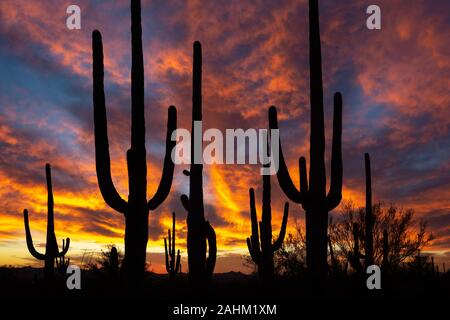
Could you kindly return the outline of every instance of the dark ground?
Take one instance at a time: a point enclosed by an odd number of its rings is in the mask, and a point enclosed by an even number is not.
[[[302,280],[278,278],[272,286],[263,286],[256,277],[233,272],[214,275],[210,285],[199,290],[192,289],[186,275],[182,274],[174,279],[169,279],[167,275],[152,274],[148,273],[141,290],[125,290],[118,280],[112,281],[110,276],[102,272],[82,271],[82,290],[68,290],[65,285],[65,279],[58,274],[50,286],[43,281],[43,273],[42,269],[26,268],[0,268],[0,301],[9,306],[26,302],[44,306],[49,302],[54,306],[79,306],[71,309],[76,312],[85,306],[101,307],[102,312],[136,311],[141,308],[155,317],[143,317],[147,319],[298,319],[295,315],[310,309],[317,315],[330,312],[350,315],[349,310],[354,310],[359,307],[372,309],[371,313],[382,310],[379,307],[408,306],[407,310],[412,311],[419,305],[446,306],[447,310],[450,303],[450,273],[430,275],[416,275],[401,273],[384,279],[381,290],[368,290],[365,285],[366,279],[350,276],[332,279],[323,287],[313,286],[306,279]],[[185,306],[208,306],[210,310],[206,317],[173,315],[174,307]],[[224,312],[227,305],[257,305],[258,315],[226,314],[218,315],[219,309]],[[271,306],[277,305],[277,315],[266,315],[260,313],[265,311],[258,306],[267,304]],[[448,319],[448,313],[441,319]],[[134,305],[130,310],[129,305]]]

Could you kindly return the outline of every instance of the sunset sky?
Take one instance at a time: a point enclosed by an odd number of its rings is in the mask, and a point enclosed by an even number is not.
[[[94,163],[91,34],[94,29],[102,31],[105,59],[105,85],[113,180],[124,199],[128,194],[125,152],[130,146],[130,24],[129,1],[83,0],[70,1],[52,0],[0,0],[0,265],[40,265],[26,249],[22,210],[29,208],[32,234],[39,251],[44,252],[47,208],[44,165],[48,162],[52,164],[55,202],[55,230],[59,244],[65,236],[72,238],[68,256],[77,263],[84,253],[88,255],[112,243],[123,248],[124,217],[106,205],[99,192]],[[355,0],[336,1],[322,0],[320,4],[327,148],[326,157],[330,156],[332,121],[332,98],[335,91],[342,92],[344,101],[343,128],[344,199],[364,205],[364,152],[371,153],[374,199],[406,208],[413,208],[418,218],[425,218],[436,239],[426,251],[435,253],[435,261],[450,263],[450,3],[446,0],[376,0],[382,11],[382,30],[367,30],[365,9],[375,1]],[[306,0],[251,0],[166,1],[142,0],[143,38],[146,81],[146,107],[149,195],[153,195],[159,181],[165,145],[167,106],[177,106],[179,127],[190,129],[191,107],[192,43],[199,39],[203,48],[203,128],[267,128],[267,109],[274,104],[278,109],[284,154],[293,177],[298,177],[298,156],[309,157],[309,127],[308,8]],[[241,256],[247,253],[245,239],[250,233],[248,187],[256,188],[257,206],[260,210],[262,180],[257,165],[214,165],[204,169],[205,214],[217,232],[219,256],[216,271],[245,271]],[[148,256],[152,271],[163,272],[163,238],[171,224],[171,212],[175,210],[177,219],[177,244],[182,251],[183,270],[187,266],[185,211],[180,204],[180,194],[188,192],[188,178],[182,174],[183,166],[177,166],[170,197],[155,211],[150,213]],[[272,178],[272,201],[274,234],[278,234],[285,197]],[[81,6],[81,30],[67,30],[66,9],[71,3]],[[304,212],[297,204],[290,204],[289,230],[304,220]]]

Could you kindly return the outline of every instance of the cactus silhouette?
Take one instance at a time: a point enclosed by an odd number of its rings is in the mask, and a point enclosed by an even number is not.
[[[96,168],[99,187],[105,202],[113,209],[125,215],[125,255],[123,264],[125,277],[128,284],[138,284],[145,274],[146,254],[146,248],[148,240],[148,216],[150,210],[155,210],[167,197],[171,188],[174,168],[174,164],[171,158],[171,152],[176,142],[171,140],[172,133],[176,128],[176,107],[170,106],[168,111],[166,147],[162,177],[156,192],[151,199],[147,202],[147,172],[145,138],[144,96],[144,72],[142,42],[141,9],[139,0],[131,0],[132,59],[131,78],[131,147],[127,153],[129,196],[126,202],[116,190],[111,177],[109,149],[104,88],[103,80],[104,76],[103,53],[102,37],[99,31],[94,31],[92,36],[93,58],[93,78],[94,90],[93,94],[94,110]]]
[[[119,257],[118,253],[117,248],[113,246],[111,249],[109,257],[109,272],[112,278],[116,278],[118,276],[119,272]]]
[[[304,157],[299,159],[300,181],[299,191],[292,181],[282,153],[281,142],[279,146],[279,167],[277,175],[280,186],[288,198],[296,203],[301,204],[306,213],[306,235],[307,267],[311,275],[319,279],[324,279],[327,274],[327,248],[328,212],[337,207],[342,199],[342,159],[341,144],[342,122],[342,97],[340,93],[335,93],[334,98],[333,138],[332,144],[331,167],[331,180],[328,195],[326,191],[326,175],[324,154],[325,148],[323,94],[319,21],[318,0],[309,0],[309,7],[310,85],[311,121],[309,186],[306,171],[306,161]],[[269,123],[271,129],[278,129],[277,112],[273,105],[269,110]]]
[[[365,216],[365,267],[367,267],[374,264],[374,257],[373,230],[374,218],[372,204],[372,195],[371,174],[370,155],[367,153],[365,153],[365,175],[366,193]]]
[[[55,258],[56,266],[57,269],[60,274],[65,275],[68,267],[70,263],[70,258],[66,259],[65,258],[65,254]],[[63,238],[62,243],[62,248],[66,247],[65,246],[65,241]]]
[[[166,271],[169,273],[170,278],[174,278],[179,271],[180,273],[180,263],[181,259],[180,252],[179,248],[176,255],[175,238],[176,240],[175,233],[175,211],[172,214],[172,236],[169,228],[168,231],[168,247],[167,244],[167,238],[164,238],[165,254]]]
[[[357,222],[353,223],[353,253],[351,254],[350,261],[352,266],[356,271],[361,273],[363,270],[363,266],[360,259],[364,259],[364,264],[365,268],[374,264],[374,258],[373,229],[374,219],[372,203],[371,169],[370,162],[370,155],[366,152],[364,156],[365,162],[365,176],[366,194],[365,213],[364,220],[365,224],[364,233],[364,255],[360,251],[359,241],[362,236],[362,231],[360,226]]]
[[[189,177],[189,196],[185,195],[181,195],[181,202],[188,213],[187,218],[187,242],[189,273],[189,279],[195,285],[201,285],[208,281],[212,275],[215,266],[217,250],[216,243],[216,234],[209,222],[205,220],[203,198],[203,172],[202,155],[196,155],[197,150],[202,150],[201,143],[195,140],[194,131],[195,122],[202,122],[202,98],[201,93],[202,77],[202,55],[200,42],[196,41],[193,46],[193,71],[192,122],[191,147],[191,159],[190,170],[184,170],[183,173]],[[195,148],[195,143],[201,144]],[[206,256],[207,247],[208,245],[208,256]],[[198,133],[201,138],[202,133]]]
[[[54,272],[55,259],[64,256],[68,251],[71,239],[67,238],[65,244],[63,243],[62,251],[60,253],[57,243],[54,228],[54,204],[52,188],[51,171],[50,164],[46,164],[45,168],[48,194],[48,203],[47,226],[46,245],[45,254],[41,254],[34,248],[32,236],[30,230],[29,224],[28,209],[23,210],[27,247],[32,256],[39,260],[45,260],[44,271],[44,275],[46,279],[49,279],[53,276]]]
[[[255,201],[255,193],[253,188],[249,188],[250,202],[250,210],[252,230],[252,234],[250,238],[247,238],[247,246],[252,259],[258,267],[258,272],[260,279],[266,282],[272,281],[274,277],[274,253],[281,248],[286,232],[286,227],[288,218],[289,204],[288,202],[285,203],[282,223],[279,235],[276,241],[272,244],[272,225],[271,202],[271,192],[270,175],[263,175],[263,194],[262,215],[260,223],[257,220],[257,215]]]

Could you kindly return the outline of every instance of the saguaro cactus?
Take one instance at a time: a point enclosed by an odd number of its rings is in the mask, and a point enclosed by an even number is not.
[[[196,122],[200,124],[202,120],[201,72],[202,60],[201,44],[198,41],[193,44],[193,70],[192,123],[191,146],[191,158],[190,171],[184,170],[183,173],[189,177],[189,198],[186,194],[181,196],[181,200],[184,207],[188,211],[187,222],[188,233],[187,236],[187,242],[189,273],[190,280],[195,284],[201,284],[210,279],[215,266],[217,250],[216,243],[216,234],[209,222],[205,220],[203,198],[203,173],[202,155],[199,156],[195,153],[202,149],[201,141],[195,140],[196,134],[202,136],[202,132],[195,132],[194,126]],[[206,255],[208,245],[208,258]],[[196,143],[201,145],[195,146]]]
[[[373,239],[373,230],[374,218],[372,210],[372,196],[371,175],[370,156],[367,152],[365,155],[365,168],[366,190],[366,197],[365,220],[365,266],[366,268],[374,263],[373,252],[374,252]]]
[[[274,277],[274,260],[273,262],[274,253],[281,248],[285,236],[288,217],[289,205],[288,201],[285,203],[282,223],[279,235],[276,241],[272,244],[272,225],[271,202],[271,192],[270,175],[263,175],[263,193],[262,216],[261,220],[258,224],[255,202],[255,195],[253,187],[249,189],[250,199],[250,210],[252,230],[252,234],[250,238],[247,238],[247,246],[252,259],[258,267],[258,273],[261,279],[266,282],[272,281]]]
[[[340,93],[335,94],[334,101],[333,136],[331,162],[331,180],[328,195],[326,191],[326,177],[324,153],[325,145],[323,95],[319,22],[318,0],[309,0],[309,7],[310,83],[311,122],[310,145],[310,158],[309,187],[306,170],[306,161],[304,157],[299,159],[300,179],[300,187],[299,191],[292,181],[282,153],[281,142],[279,146],[279,167],[277,175],[280,186],[289,199],[302,205],[306,213],[306,236],[307,266],[310,273],[320,279],[324,279],[327,274],[327,246],[328,212],[337,207],[342,199],[342,163],[341,144],[342,122],[342,98]],[[272,106],[269,110],[269,121],[271,129],[278,129],[277,114],[276,108]]]
[[[112,278],[116,278],[118,276],[119,272],[119,255],[116,247],[114,246],[112,246],[110,251],[109,258],[109,273]]]
[[[169,228],[168,231],[168,247],[167,244],[167,239],[164,237],[165,255],[166,270],[171,278],[175,277],[178,272],[180,272],[180,263],[181,259],[180,252],[179,248],[176,255],[175,253],[176,251],[175,244],[175,212],[173,212],[172,221],[172,236]]]
[[[67,238],[64,246],[64,241],[61,253],[58,247],[54,230],[54,204],[52,188],[51,171],[50,164],[46,164],[45,171],[46,169],[46,176],[48,196],[48,205],[47,224],[46,247],[45,254],[38,253],[34,246],[29,225],[28,209],[23,210],[27,247],[32,256],[39,260],[45,260],[44,271],[45,278],[48,279],[52,277],[54,273],[54,269],[55,259],[64,256],[68,251],[71,239]]]
[[[145,272],[146,254],[146,249],[148,238],[148,216],[150,210],[155,210],[166,198],[170,192],[173,176],[174,164],[171,158],[171,152],[176,142],[171,140],[172,133],[176,128],[176,107],[170,106],[168,110],[166,149],[161,180],[154,197],[147,201],[147,172],[145,138],[144,96],[144,71],[142,45],[141,10],[140,0],[131,0],[132,59],[131,78],[131,147],[127,152],[129,196],[126,202],[116,190],[111,177],[109,149],[103,78],[104,79],[103,48],[101,35],[99,31],[93,31],[93,80],[94,88],[93,95],[94,109],[95,143],[96,166],[99,188],[104,199],[110,207],[125,215],[125,244],[124,273],[128,283],[136,283],[143,278]]]

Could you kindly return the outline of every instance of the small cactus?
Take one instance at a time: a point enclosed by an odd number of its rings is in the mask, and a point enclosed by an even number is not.
[[[289,204],[288,202],[285,203],[284,212],[281,228],[278,238],[273,244],[272,241],[272,218],[270,201],[271,203],[271,194],[270,175],[263,175],[263,196],[262,217],[260,222],[258,224],[255,202],[255,196],[253,187],[249,190],[250,196],[250,208],[252,231],[251,237],[247,238],[247,246],[252,259],[258,265],[258,273],[261,279],[266,282],[272,281],[274,276],[274,262],[273,260],[274,252],[280,249],[284,240],[288,218]]]
[[[48,198],[47,232],[46,241],[46,247],[45,254],[41,254],[34,248],[32,236],[30,231],[29,222],[28,211],[26,208],[23,213],[26,236],[27,247],[32,256],[39,260],[45,260],[44,272],[45,278],[48,279],[52,277],[54,272],[55,259],[62,257],[66,254],[69,248],[70,242],[69,238],[66,239],[64,246],[64,241],[61,253],[59,251],[54,230],[54,204],[52,188],[51,172],[51,168],[50,164],[46,164],[45,171],[46,169],[46,175]]]
[[[175,212],[173,212],[172,217],[172,236],[169,228],[168,230],[168,246],[167,244],[167,240],[165,237],[164,239],[165,253],[165,257],[166,269],[170,277],[170,278],[174,278],[179,272],[181,272],[180,264],[181,260],[180,252],[179,248],[176,255],[175,252],[176,252],[175,245]]]
[[[58,271],[61,275],[65,275],[68,267],[70,264],[70,258],[66,259],[65,260],[65,255],[61,255],[63,256],[57,257],[55,258],[56,266]],[[62,243],[62,248],[66,247],[65,246],[65,241],[63,238]]]
[[[114,245],[111,249],[109,257],[110,261],[109,262],[109,269],[110,275],[114,278],[118,276],[119,272],[119,257],[118,252],[115,246]]]

